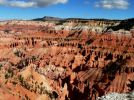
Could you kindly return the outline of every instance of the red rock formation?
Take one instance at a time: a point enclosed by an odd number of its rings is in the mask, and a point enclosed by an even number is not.
[[[76,100],[90,100],[90,99],[94,100],[98,97],[110,92],[128,92],[133,90],[132,85],[132,81],[134,81],[134,42],[133,35],[128,36],[128,35],[121,34],[107,33],[99,34],[98,31],[93,31],[89,29],[84,28],[66,29],[56,29],[57,26],[55,24],[50,26],[46,25],[42,26],[38,25],[29,25],[20,23],[13,25],[9,22],[9,23],[5,25],[1,25],[0,30],[0,75],[1,73],[0,80],[0,92],[1,90],[0,96],[4,97],[7,96],[4,100],[8,100],[8,98],[18,100],[24,98],[36,99],[43,98],[48,99],[57,98],[57,100],[69,100],[67,99]],[[96,27],[104,25],[110,26],[113,22],[94,21],[90,21],[85,23],[93,27]],[[67,21],[68,25],[75,26],[79,24],[85,22],[73,21]]]

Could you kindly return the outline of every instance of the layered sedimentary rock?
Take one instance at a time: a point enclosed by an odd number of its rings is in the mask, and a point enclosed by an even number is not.
[[[13,99],[18,100],[23,100],[21,99],[30,100],[49,100],[53,99],[60,100],[95,100],[96,98],[111,92],[115,92],[122,93],[129,92],[134,90],[134,49],[133,26],[130,30],[120,29],[115,31],[108,28],[111,26],[115,26],[120,25],[120,21],[107,21],[87,20],[89,21],[82,20],[68,19],[62,22],[48,21],[43,22],[27,21],[10,21],[0,22],[0,85],[0,99],[5,100]]]

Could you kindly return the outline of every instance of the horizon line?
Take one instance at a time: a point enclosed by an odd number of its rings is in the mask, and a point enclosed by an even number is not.
[[[91,20],[98,19],[111,20],[122,20],[133,19],[134,17],[120,18],[103,18],[95,17],[91,18],[79,17],[64,17],[50,16],[42,16],[44,17],[31,18],[25,18],[27,19],[23,18],[25,19],[21,18],[0,18],[0,21],[4,21],[17,20],[26,20],[27,21],[41,18],[48,17],[58,18],[63,19],[78,19]]]

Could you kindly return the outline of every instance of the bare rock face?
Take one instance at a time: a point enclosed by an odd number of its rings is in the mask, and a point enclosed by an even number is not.
[[[104,96],[98,98],[98,100],[133,100],[134,98],[134,92],[130,92],[132,93],[121,93],[123,94],[115,93],[111,93]]]
[[[118,30],[106,31],[106,29],[113,25],[114,26],[120,26],[120,21],[103,21],[91,20],[85,21],[81,20],[69,19],[61,23],[62,22],[52,21],[40,22],[28,21],[14,21],[0,22],[0,99],[5,100],[13,99],[16,100],[70,100],[95,100],[99,97],[112,92],[123,93],[127,93],[134,90],[134,46],[133,29],[129,30]]]

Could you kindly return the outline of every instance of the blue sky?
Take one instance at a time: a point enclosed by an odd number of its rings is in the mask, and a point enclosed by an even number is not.
[[[118,19],[133,18],[134,16],[134,0],[0,0],[0,19],[28,19],[37,18],[45,16],[52,16],[64,18],[69,18],[73,17],[82,18],[101,18],[114,19]]]

